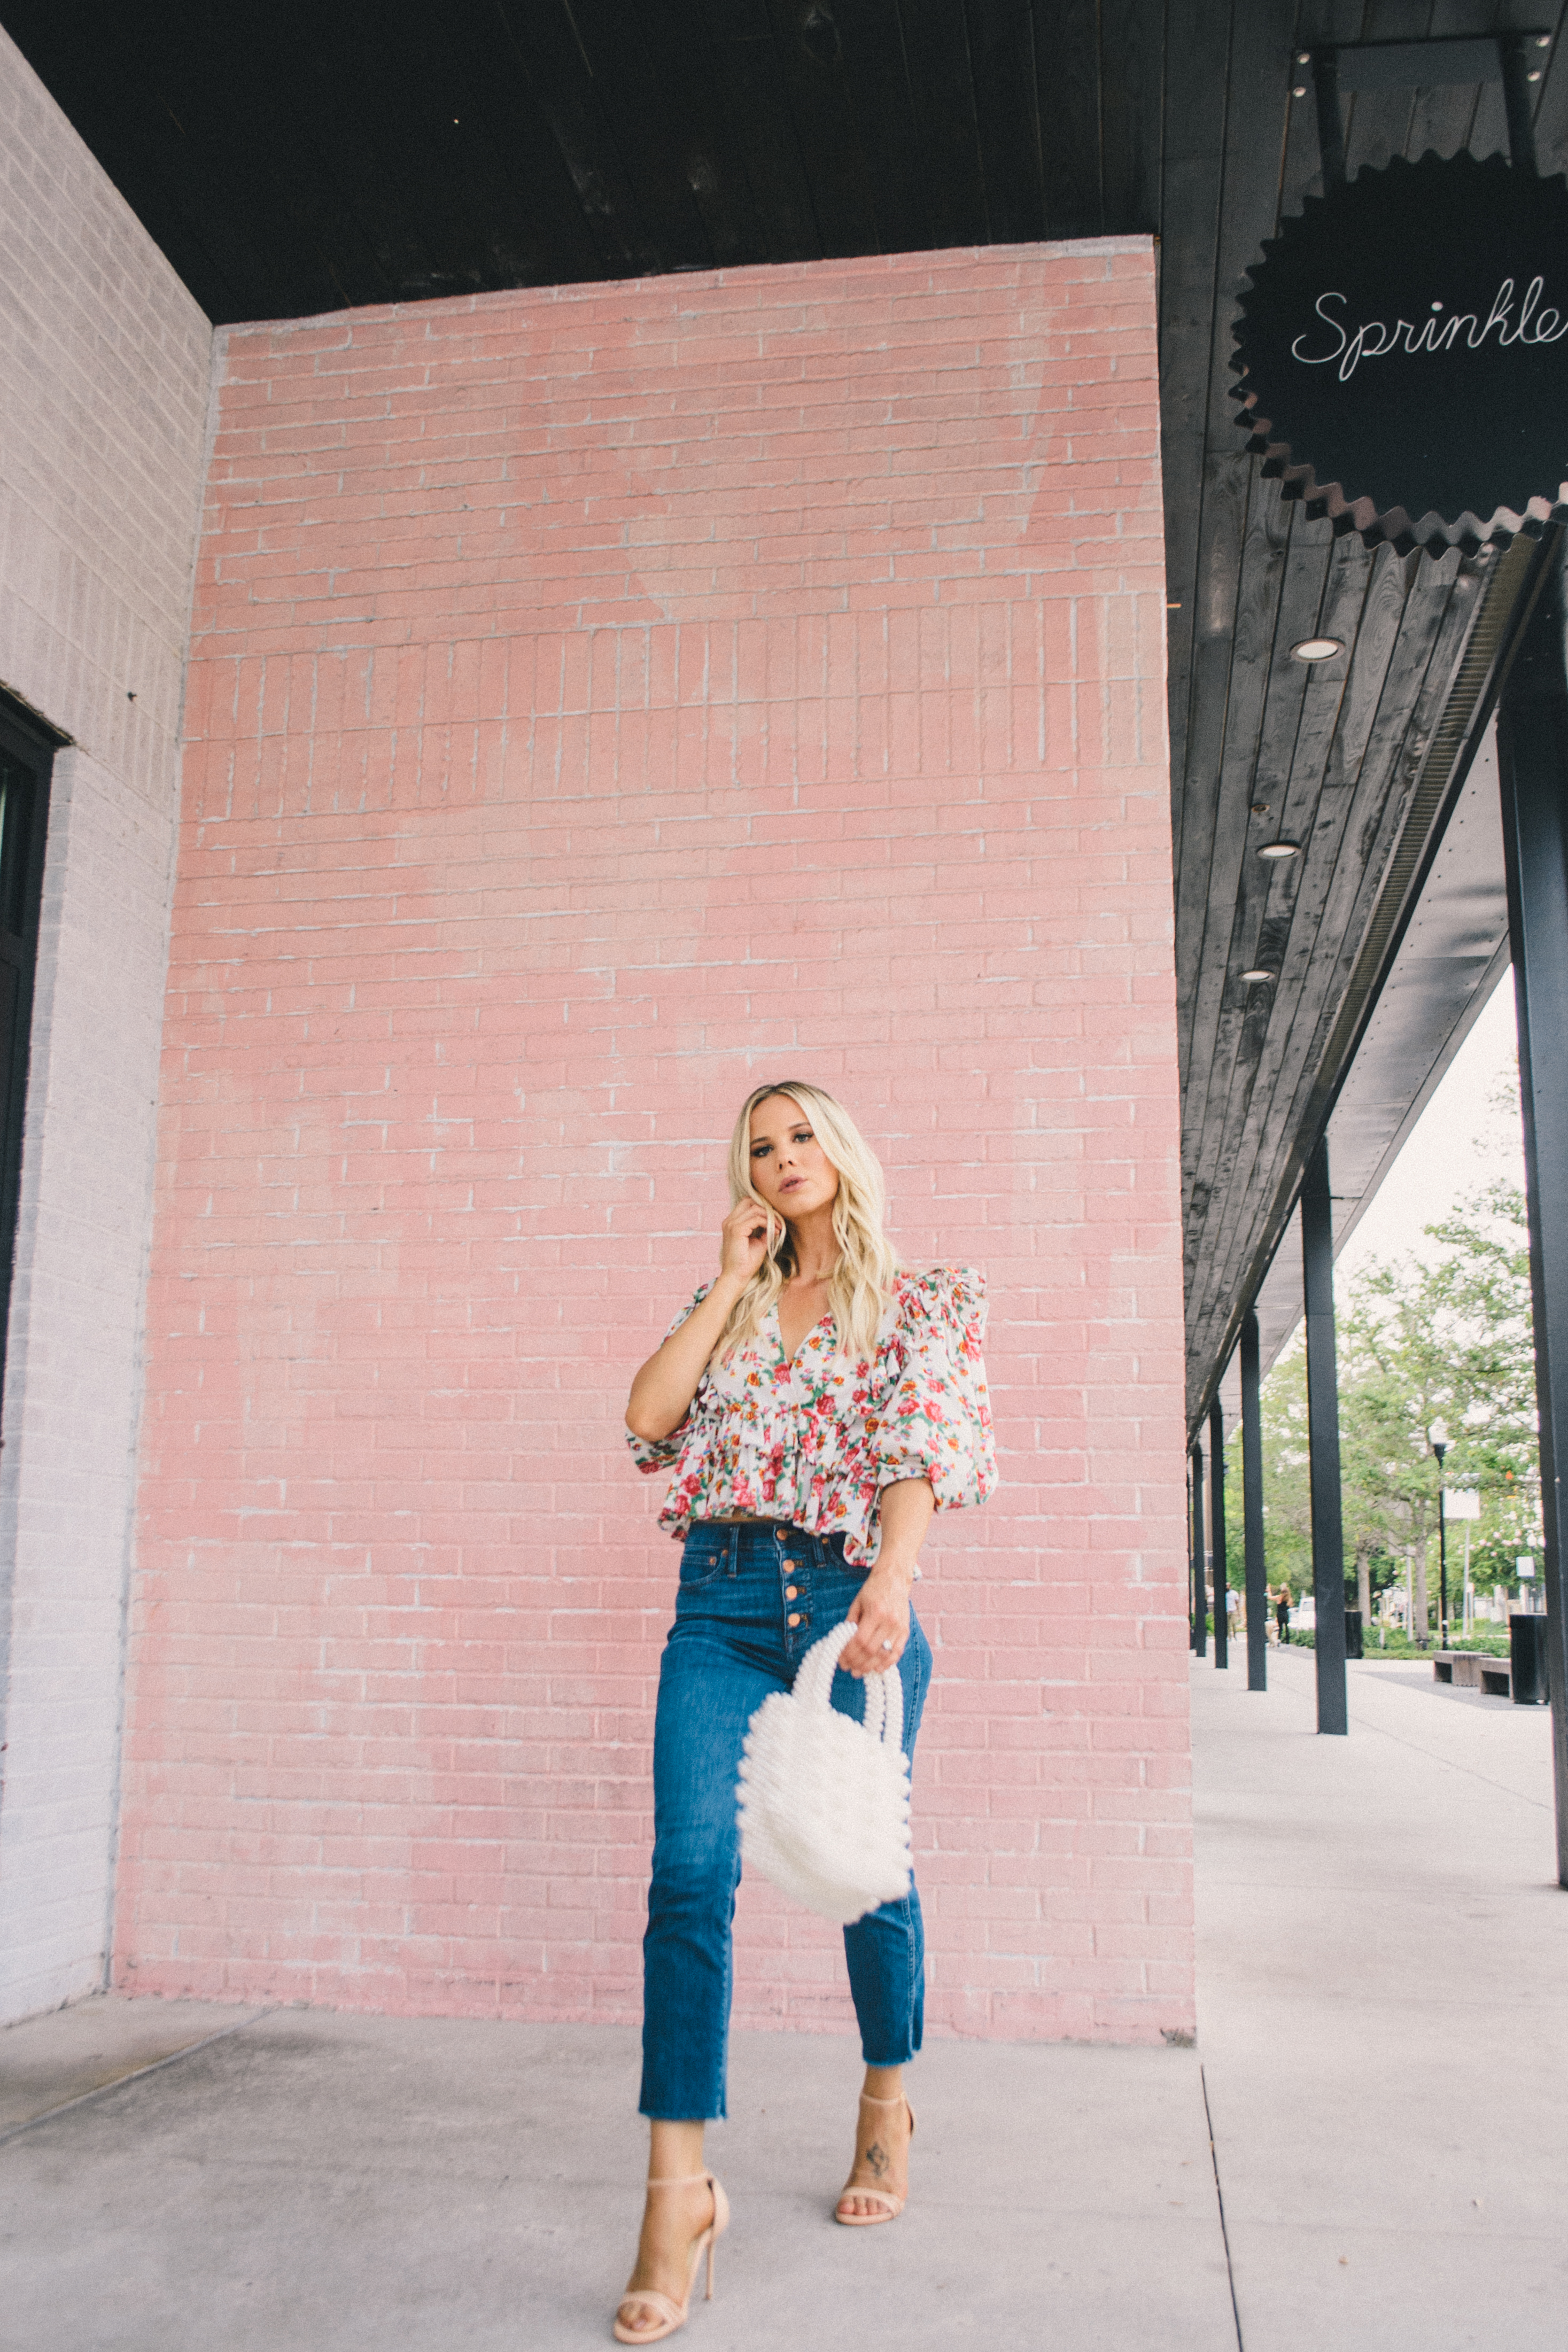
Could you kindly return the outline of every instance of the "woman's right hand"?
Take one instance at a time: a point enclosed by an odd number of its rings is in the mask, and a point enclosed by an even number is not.
[[[766,1254],[771,1226],[776,1222],[773,1212],[752,1200],[743,1199],[726,1216],[721,1230],[721,1279],[727,1276],[742,1288],[757,1272]]]
[[[747,1198],[731,1210],[722,1223],[721,1274],[704,1297],[640,1369],[634,1379],[626,1413],[627,1425],[635,1436],[651,1442],[660,1442],[679,1428],[689,1412],[712,1351],[721,1338],[731,1308],[765,1256],[770,1229],[782,1230],[782,1221],[763,1204]]]

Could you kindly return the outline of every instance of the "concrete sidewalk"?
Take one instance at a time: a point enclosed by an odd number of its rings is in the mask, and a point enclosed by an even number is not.
[[[1455,2352],[1506,2341],[1510,2352],[1556,2352],[1568,2339],[1568,1895],[1555,1885],[1548,1712],[1435,1685],[1428,1664],[1352,1665],[1348,1738],[1317,1737],[1312,1654],[1270,1652],[1268,1695],[1247,1694],[1244,1654],[1225,1674],[1194,1661],[1193,1677],[1199,1840],[1200,2033],[1245,2351]]]
[[[559,2352],[605,2344],[636,2234],[643,2138],[635,2119],[636,2035],[626,2031],[503,2026],[281,2010],[28,2128],[0,2148],[0,2343],[40,2352]],[[711,2135],[736,2219],[720,2251],[718,2299],[695,2314],[689,2341],[709,2352],[752,2352],[773,2340],[829,2347],[1039,2345],[1230,2352],[1236,2341],[1196,2060],[1194,2053],[940,2043],[919,2063],[918,2203],[897,2227],[849,2232],[827,2218],[846,2168],[858,2069],[852,2046],[832,2038],[739,2036],[729,2122]],[[155,2004],[98,2002],[13,2030],[4,2042],[10,2072],[29,2064],[36,2099],[52,2040],[88,2022],[106,2046]],[[162,2020],[176,2037],[179,2004]]]
[[[1550,1770],[1545,1715],[1433,1686],[1421,1667],[1352,1668],[1352,1738],[1314,1737],[1310,1654],[1271,1655],[1271,1693],[1247,1695],[1244,1671],[1193,1668],[1199,1781],[1202,2027],[1198,2052],[939,2042],[920,2060],[914,2202],[893,2229],[844,2232],[826,2220],[844,2172],[857,2071],[852,2048],[831,2038],[738,2037],[730,2122],[712,2139],[737,2216],[719,2258],[719,2297],[684,2340],[712,2352],[802,2341],[817,2352],[974,2343],[1072,2352],[1458,2352],[1506,2337],[1511,2352],[1554,2352],[1568,2335],[1568,2131],[1563,2109],[1568,1899],[1551,1884]],[[0,2035],[0,2346],[29,2352],[561,2352],[605,2343],[638,2212],[634,2033],[100,2000]],[[1205,2075],[1225,2218],[1205,2123]]]

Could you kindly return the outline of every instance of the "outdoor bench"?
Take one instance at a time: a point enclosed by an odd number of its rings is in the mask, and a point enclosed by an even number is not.
[[[1487,1694],[1509,1698],[1511,1695],[1511,1672],[1510,1659],[1483,1653],[1441,1650],[1434,1654],[1433,1666],[1435,1681],[1476,1689]]]

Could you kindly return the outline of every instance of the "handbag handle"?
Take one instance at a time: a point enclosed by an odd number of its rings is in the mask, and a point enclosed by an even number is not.
[[[841,1654],[858,1629],[847,1618],[811,1647],[796,1676],[795,1691],[805,1705],[826,1710],[830,1707],[832,1680]],[[902,1681],[896,1665],[864,1678],[865,1704],[864,1728],[885,1747],[901,1749],[902,1718]]]

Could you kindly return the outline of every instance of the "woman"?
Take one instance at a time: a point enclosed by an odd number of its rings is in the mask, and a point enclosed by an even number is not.
[[[614,2329],[621,2343],[656,2342],[686,2321],[693,2281],[729,2218],[722,2190],[702,2165],[703,2123],[724,2114],[732,1905],[740,1873],[735,1782],[749,1719],[771,1692],[790,1687],[805,1652],[846,1617],[856,1626],[833,1686],[833,1705],[859,1718],[865,1675],[897,1668],[902,1680],[905,1752],[911,1755],[930,1675],[930,1650],[909,1602],[932,1509],[980,1502],[995,1480],[981,1348],[984,1281],[966,1270],[902,1273],[882,1230],[882,1171],[846,1112],[821,1089],[793,1081],[757,1089],[742,1108],[730,1147],[731,1212],[723,1222],[719,1276],[698,1291],[633,1382],[626,1420],[639,1468],[674,1473],[660,1524],[684,1540],[676,1615],[662,1659],[655,1737],[655,1845],[646,1938],[642,2113],[650,2118],[648,2187],[637,2260]],[[846,1954],[866,2066],[852,2167],[835,2217],[850,2227],[887,2222],[903,2210],[912,2120],[900,2072],[921,2044],[923,1944],[919,1896],[911,1891],[845,1929]]]

